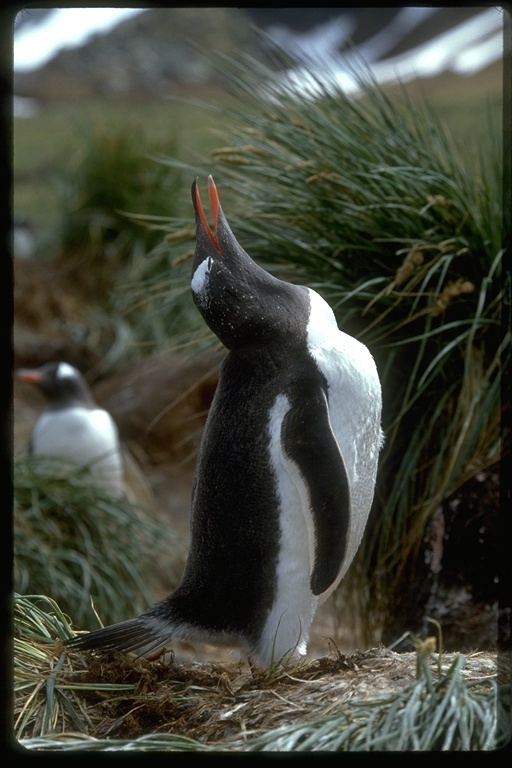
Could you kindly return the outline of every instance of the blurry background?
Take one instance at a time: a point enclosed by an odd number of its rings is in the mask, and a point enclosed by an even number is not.
[[[52,359],[66,359],[85,373],[99,402],[110,410],[141,471],[143,485],[158,518],[186,535],[194,459],[206,413],[214,390],[221,350],[210,344],[191,354],[187,322],[194,312],[190,296],[161,271],[151,277],[151,291],[180,297],[161,311],[144,306],[147,255],[160,248],[166,268],[176,260],[172,239],[179,227],[193,227],[189,190],[195,170],[204,179],[213,169],[207,158],[225,144],[233,109],[241,106],[240,96],[230,88],[222,56],[238,61],[246,53],[280,76],[288,67],[282,52],[298,57],[288,75],[299,97],[313,76],[329,71],[348,95],[357,92],[357,72],[371,75],[392,94],[398,77],[413,100],[426,100],[447,125],[458,149],[478,146],[490,122],[501,133],[503,85],[503,14],[499,8],[473,6],[469,8],[282,8],[67,9],[25,9],[14,20],[13,187],[14,215],[14,357],[16,367],[37,365]],[[466,544],[460,543],[453,564],[457,597],[451,584],[432,615],[447,621],[444,637],[459,649],[495,643],[498,592],[487,591],[475,607],[472,574],[466,574]],[[495,455],[470,474],[466,495],[470,515],[477,509],[494,519],[499,503],[499,464]],[[23,458],[33,423],[43,404],[37,393],[15,386],[15,458]],[[387,641],[404,631],[424,629],[427,593],[418,607],[414,595],[395,596],[402,616],[387,618]],[[337,615],[323,614],[315,638],[334,636],[342,649],[363,640]],[[495,526],[488,525],[488,535],[473,562],[496,555]],[[453,509],[464,507],[463,471],[450,491],[460,493]],[[381,637],[381,627],[375,626],[370,642]],[[468,615],[480,618],[467,630]],[[142,226],[153,215],[154,228]],[[154,158],[173,158],[169,164]]]
[[[84,132],[94,126],[128,126],[141,133],[140,142],[176,146],[176,155],[185,160],[216,144],[211,131],[222,126],[222,118],[191,111],[190,107],[168,101],[169,96],[205,97],[214,100],[227,98],[219,73],[205,54],[218,51],[233,57],[243,51],[268,60],[268,46],[261,45],[254,28],[262,30],[287,51],[305,51],[317,68],[337,67],[344,87],[350,87],[350,66],[369,66],[379,82],[390,83],[397,77],[422,91],[463,138],[481,124],[483,106],[500,107],[503,93],[502,82],[503,19],[500,9],[475,6],[470,8],[303,8],[200,8],[139,10],[93,9],[27,9],[16,15],[14,43],[15,211],[33,224],[36,243],[51,236],[50,228],[58,218],[56,191],[50,182],[53,170],[62,168],[83,146]],[[356,58],[347,47],[353,43],[359,50]]]

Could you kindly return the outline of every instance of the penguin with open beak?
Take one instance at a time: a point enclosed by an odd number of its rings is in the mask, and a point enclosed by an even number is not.
[[[193,299],[206,323],[227,349],[200,446],[193,486],[189,551],[181,583],[174,593],[137,618],[91,632],[68,641],[70,647],[84,649],[112,649],[148,655],[168,647],[173,639],[229,644],[243,648],[252,663],[265,666],[295,661],[306,654],[309,635],[317,607],[331,594],[345,574],[360,544],[372,503],[381,443],[381,386],[374,361],[366,346],[339,330],[332,310],[316,291],[277,279],[256,264],[238,243],[225,218],[212,177],[207,182],[215,229],[209,228],[196,181],[191,188],[197,228],[191,283]]]
[[[14,373],[19,381],[37,386],[45,396],[48,404],[35,423],[31,437],[29,449],[32,455],[60,458],[78,466],[88,467],[93,475],[108,492],[117,497],[124,494],[123,461],[117,427],[111,415],[97,404],[84,377],[77,369],[66,362],[48,362],[37,369],[20,368]]]

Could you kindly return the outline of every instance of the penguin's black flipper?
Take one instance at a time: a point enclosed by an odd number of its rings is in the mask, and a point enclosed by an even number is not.
[[[324,391],[320,389],[293,402],[283,421],[281,438],[284,451],[290,460],[295,463],[308,492],[310,511],[312,516],[315,540],[314,545],[315,558],[310,583],[313,594],[320,595],[332,585],[338,576],[345,556],[351,511],[351,498],[349,481],[343,457],[331,427],[327,400]]]

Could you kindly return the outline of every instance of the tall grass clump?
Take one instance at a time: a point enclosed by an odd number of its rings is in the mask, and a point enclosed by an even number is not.
[[[500,371],[508,363],[509,339],[501,317],[503,282],[502,257],[506,236],[502,221],[502,160],[499,122],[491,120],[474,146],[460,146],[427,104],[398,87],[389,91],[361,78],[357,94],[349,95],[332,79],[307,78],[305,90],[256,62],[223,60],[221,67],[236,106],[231,108],[220,146],[200,174],[213,173],[225,211],[236,237],[254,258],[277,276],[314,287],[333,306],[341,328],[367,344],[376,359],[383,387],[385,438],[372,521],[361,549],[362,569],[352,568],[352,577],[361,580],[355,594],[369,625],[388,610],[405,571],[417,555],[436,507],[466,480],[501,458],[502,446],[500,431]],[[183,260],[191,253],[190,231],[177,227],[171,236],[174,284],[182,277]],[[169,158],[167,165],[183,167]]]
[[[172,137],[167,141],[152,139],[129,122],[123,126],[98,123],[85,124],[79,134],[79,147],[64,166],[53,174],[53,184],[59,200],[60,221],[56,235],[56,259],[59,267],[75,284],[85,300],[89,324],[97,338],[96,349],[102,356],[104,370],[159,348],[166,343],[169,335],[186,323],[187,308],[179,304],[176,293],[170,292],[175,299],[162,320],[162,314],[134,295],[142,274],[148,279],[155,266],[155,255],[164,240],[167,229],[161,222],[182,212],[183,201],[181,172],[177,169],[171,172],[156,160],[158,155],[177,152],[177,139]],[[168,270],[168,251],[160,249],[159,270]],[[154,258],[148,262],[147,255],[151,251]]]
[[[140,130],[134,131],[132,126],[107,126],[94,123],[81,131],[79,147],[64,168],[55,176],[54,181],[61,200],[61,222],[58,240],[63,251],[63,258],[71,258],[74,253],[85,259],[91,275],[99,273],[112,284],[112,272],[155,247],[162,237],[151,228],[141,225],[140,217],[146,215],[166,216],[178,211],[181,182],[179,171],[169,175],[153,158],[156,153],[176,151],[176,144],[172,140],[165,143],[152,141]]]
[[[21,594],[42,594],[56,600],[81,628],[97,628],[99,619],[105,624],[128,618],[146,609],[155,602],[159,568],[165,567],[166,577],[173,578],[173,562],[176,569],[176,584],[182,562],[182,545],[177,535],[159,523],[143,508],[126,499],[113,497],[99,486],[90,471],[48,458],[29,457],[14,461],[14,589]]]

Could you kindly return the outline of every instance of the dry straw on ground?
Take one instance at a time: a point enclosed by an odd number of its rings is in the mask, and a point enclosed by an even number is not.
[[[187,663],[135,660],[120,655],[102,656],[66,652],[61,641],[72,632],[68,619],[53,601],[42,597],[15,597],[15,738],[28,749],[88,750],[257,751],[480,750],[493,749],[509,736],[502,710],[508,702],[496,692],[508,690],[497,684],[497,660],[494,654],[437,654],[434,637],[417,643],[414,653],[396,653],[384,647],[344,655],[333,647],[331,656],[303,663],[288,669],[256,670],[243,663]]]

